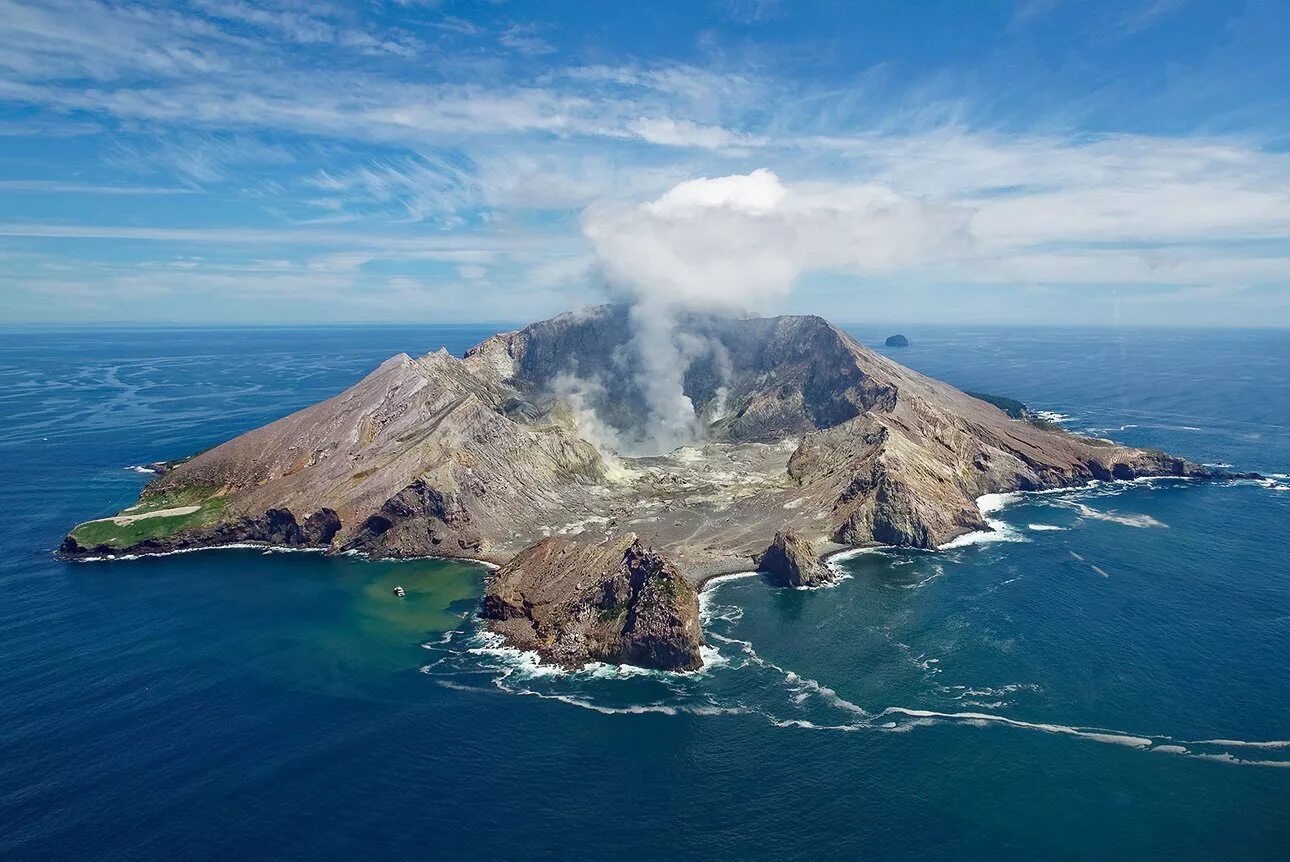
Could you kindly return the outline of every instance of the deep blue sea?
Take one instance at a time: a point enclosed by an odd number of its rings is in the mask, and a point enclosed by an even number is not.
[[[995,534],[939,553],[864,553],[839,563],[850,576],[830,590],[776,591],[755,576],[720,581],[703,595],[709,668],[688,677],[598,668],[574,675],[552,674],[491,645],[470,622],[485,572],[474,565],[433,561],[383,563],[231,549],[132,561],[64,564],[52,552],[71,524],[128,506],[148,477],[130,466],[191,453],[340,391],[395,352],[461,351],[494,330],[486,325],[418,328],[9,330],[0,333],[0,859],[524,859],[1143,859],[1290,859],[1290,374],[1290,332],[906,327],[913,346],[885,353],[962,388],[1007,395],[1060,415],[1067,427],[1277,477],[1263,483],[1139,482],[997,501]],[[874,346],[893,330],[859,326],[856,336]]]

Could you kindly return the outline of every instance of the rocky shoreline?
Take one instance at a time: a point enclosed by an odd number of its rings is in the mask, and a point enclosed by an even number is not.
[[[698,619],[698,593],[673,564],[657,551],[644,547],[633,533],[596,545],[565,539],[544,539],[490,576],[480,612],[489,629],[502,635],[517,648],[536,651],[544,660],[575,669],[593,661],[636,665],[664,670],[683,671],[701,668],[703,639]]]
[[[308,548],[326,550],[341,527],[341,522],[335,511],[324,508],[298,522],[294,514],[284,509],[270,509],[259,517],[241,517],[233,521],[179,531],[171,535],[151,538],[123,548],[105,544],[84,546],[71,534],[65,537],[57,552],[65,558],[161,555],[174,552],[241,544],[254,544],[269,547],[300,549]]]
[[[603,438],[627,439],[648,425],[635,379],[620,374],[627,311],[608,305],[488,338],[459,359],[440,351],[420,358],[398,355],[342,394],[167,467],[144,488],[138,503],[116,516],[76,526],[58,550],[69,559],[136,556],[242,543],[396,558],[436,557],[487,561],[502,567],[489,579],[484,615],[491,629],[559,664],[612,661],[683,670],[701,663],[696,590],[714,577],[759,568],[784,586],[819,586],[832,576],[822,557],[847,548],[882,546],[934,549],[965,533],[989,528],[975,500],[983,494],[1042,490],[1141,477],[1249,478],[1204,468],[1174,456],[1080,436],[1026,420],[892,362],[817,317],[743,318],[693,317],[680,322],[681,334],[696,346],[683,384],[697,423],[693,445],[655,454],[616,455]]]

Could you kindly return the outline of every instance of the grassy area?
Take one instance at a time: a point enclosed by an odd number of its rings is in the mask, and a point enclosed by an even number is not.
[[[120,515],[137,515],[149,512],[194,505],[200,505],[196,511],[185,514],[143,518],[119,525],[110,519],[85,522],[74,528],[71,535],[82,547],[89,548],[101,545],[119,548],[129,547],[146,540],[168,536],[188,527],[217,523],[224,508],[224,501],[219,498],[201,499],[196,489],[183,489],[177,492],[151,497],[135,508],[125,511]]]
[[[120,514],[125,515],[137,514],[164,509],[201,504],[211,499],[218,490],[217,486],[191,485],[152,493],[145,487],[139,502]]]
[[[598,611],[598,621],[606,624],[613,623],[627,615],[629,609],[626,603],[621,604],[616,604]]]
[[[969,396],[991,404],[1002,410],[1014,419],[1024,419],[1029,418],[1029,412],[1025,404],[1017,400],[1001,396],[975,392],[966,392]]]
[[[1002,410],[1013,419],[1023,420],[1037,427],[1050,431],[1068,433],[1065,429],[1032,413],[1024,403],[1015,399],[985,393],[973,392],[966,392],[969,396],[991,404]]]

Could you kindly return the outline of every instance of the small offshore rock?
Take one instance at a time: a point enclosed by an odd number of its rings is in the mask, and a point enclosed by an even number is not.
[[[782,531],[775,534],[773,542],[756,560],[759,570],[768,574],[779,584],[790,587],[815,586],[832,581],[832,573],[820,560],[817,552],[812,543],[790,531]]]

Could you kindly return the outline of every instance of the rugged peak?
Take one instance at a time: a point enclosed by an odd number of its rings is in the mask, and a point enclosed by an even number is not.
[[[741,442],[774,441],[839,424],[867,410],[894,407],[897,391],[890,366],[819,316],[728,317],[690,312],[676,317],[674,338],[682,347],[682,391],[677,393],[693,406],[697,440]],[[621,305],[602,305],[536,323],[516,332],[495,336],[468,350],[465,361],[471,372],[517,389],[525,399],[542,405],[573,398],[578,408],[625,442],[649,437],[651,421],[646,393],[655,381],[638,351],[646,349],[634,336],[633,310]]]
[[[460,361],[444,347],[441,347],[436,350],[426,354],[422,358],[423,361],[433,362],[438,361],[447,361],[452,363],[456,363]]]
[[[413,362],[412,357],[405,352],[401,352],[384,361],[377,369],[375,373],[387,370],[410,366]]]

